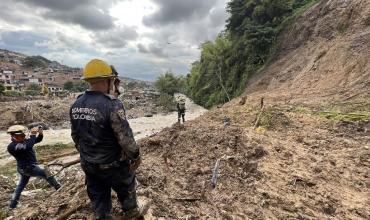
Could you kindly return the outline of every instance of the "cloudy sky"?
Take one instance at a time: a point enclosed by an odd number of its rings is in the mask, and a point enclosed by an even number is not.
[[[199,45],[208,40],[214,40],[218,33],[223,30],[228,16],[225,10],[227,0],[0,0],[0,47],[31,55],[41,55],[74,67],[81,67],[92,58],[101,58],[116,66],[121,75],[138,79],[153,80],[161,73],[170,70],[178,74],[187,74],[193,61],[199,58]]]

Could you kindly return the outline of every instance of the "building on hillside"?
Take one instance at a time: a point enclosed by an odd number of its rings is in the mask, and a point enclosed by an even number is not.
[[[5,83],[4,85],[5,89],[5,91],[12,91],[19,90],[16,84],[9,84]]]
[[[24,66],[23,65],[22,61],[21,61],[17,59],[13,59],[15,60],[11,60],[11,62],[20,66]]]
[[[46,83],[46,85],[51,93],[58,93],[63,91],[63,86],[55,84],[56,83]]]
[[[5,84],[14,84],[15,76],[13,72],[14,71],[8,70],[2,70],[0,73],[0,81]]]

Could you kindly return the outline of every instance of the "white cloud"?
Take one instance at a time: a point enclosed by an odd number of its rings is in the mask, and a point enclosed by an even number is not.
[[[199,57],[199,45],[208,40],[213,40],[224,27],[227,16],[225,9],[227,0],[135,0],[83,0],[79,1],[69,0],[64,1],[34,0],[0,0],[1,11],[0,16],[0,46],[35,55],[39,54],[69,65],[82,67],[88,60],[96,57],[104,59],[116,66],[119,72],[129,77],[153,80],[159,74],[169,69],[175,72],[184,74],[188,73],[191,63]]]

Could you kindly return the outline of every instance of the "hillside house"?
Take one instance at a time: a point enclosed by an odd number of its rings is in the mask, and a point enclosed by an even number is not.
[[[54,83],[46,83],[46,85],[48,88],[50,92],[55,93],[61,92],[63,91],[63,87],[60,85],[58,85]]]

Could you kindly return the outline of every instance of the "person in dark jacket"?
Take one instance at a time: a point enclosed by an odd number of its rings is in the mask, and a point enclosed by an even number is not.
[[[81,158],[81,165],[86,177],[88,195],[91,201],[95,219],[112,219],[111,212],[112,207],[111,196],[111,188],[115,191],[122,207],[123,215],[125,219],[135,219],[143,215],[145,211],[143,206],[139,206],[136,195],[136,186],[135,171],[141,162],[139,149],[134,139],[132,131],[126,118],[125,110],[121,101],[111,94],[117,94],[114,88],[117,88],[116,77],[111,67],[105,61],[94,59],[85,66],[83,74],[84,79],[90,84],[90,90],[81,95],[70,108],[71,130],[71,135]]]
[[[11,135],[11,142],[7,148],[8,152],[16,159],[17,163],[17,170],[20,175],[20,179],[17,185],[14,193],[11,199],[10,208],[16,208],[18,201],[20,197],[21,193],[26,186],[29,181],[30,177],[40,177],[47,180],[50,186],[54,187],[57,191],[61,186],[56,179],[48,174],[43,168],[38,165],[34,149],[33,148],[34,144],[41,142],[43,138],[43,132],[42,128],[38,128],[36,127],[31,129],[30,137],[26,139],[25,131],[27,130],[24,126],[18,125],[14,125],[9,128],[7,132]],[[38,136],[35,135],[38,133]]]

